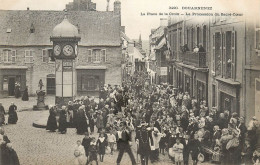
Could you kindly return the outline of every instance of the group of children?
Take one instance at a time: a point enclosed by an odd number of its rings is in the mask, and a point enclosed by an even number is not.
[[[114,147],[116,143],[116,138],[112,130],[108,133],[104,133],[106,132],[103,130],[99,133],[99,137],[97,138],[93,136],[89,136],[89,133],[87,132],[86,131],[85,136],[82,141],[82,143],[79,139],[77,142],[77,146],[75,147],[74,154],[76,158],[75,160],[75,164],[80,165],[93,164],[94,161],[97,165],[98,163],[98,154],[99,156],[99,161],[102,162],[104,161],[104,157],[106,153],[113,155]]]

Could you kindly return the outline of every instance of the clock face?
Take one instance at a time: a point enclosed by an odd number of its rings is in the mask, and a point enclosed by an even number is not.
[[[65,45],[63,48],[63,54],[66,56],[71,56],[73,54],[73,50],[74,51],[72,46],[70,45]]]
[[[61,51],[61,47],[59,45],[55,45],[54,48],[54,53],[56,56],[60,55]]]

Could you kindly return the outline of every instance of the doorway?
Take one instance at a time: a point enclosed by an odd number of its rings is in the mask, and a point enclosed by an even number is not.
[[[8,82],[8,90],[9,96],[14,96],[15,82],[15,77],[9,77]]]

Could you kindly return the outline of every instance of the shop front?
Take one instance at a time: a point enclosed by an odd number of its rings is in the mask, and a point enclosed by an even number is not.
[[[0,97],[5,97],[14,96],[15,84],[15,83],[19,83],[21,92],[25,89],[26,85],[26,73],[27,67],[22,67],[13,66],[15,67],[9,66],[1,66],[0,69]]]
[[[86,95],[93,96],[98,96],[101,86],[104,86],[105,82],[105,67],[98,67],[100,68],[95,67],[95,68],[88,67],[82,68],[84,67],[78,67],[77,70],[77,95],[82,96],[88,96]]]
[[[239,114],[240,113],[239,102],[239,91],[240,83],[238,82],[234,82],[229,80],[221,79],[217,79],[218,81],[219,101],[218,106],[219,104],[219,111],[221,112],[225,112],[223,111],[227,110],[231,113],[235,112]]]

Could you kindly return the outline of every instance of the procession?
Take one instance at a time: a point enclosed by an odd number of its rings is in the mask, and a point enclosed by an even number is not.
[[[180,2],[147,0],[140,1],[136,0],[67,0],[56,2],[50,0],[30,2],[26,0],[11,2],[2,0],[0,8],[0,165],[124,165],[150,164],[203,165],[219,164],[228,165],[260,165],[260,23],[259,2],[249,2],[241,0],[243,10],[236,3],[232,4],[221,2],[196,0],[196,2],[184,0]],[[237,13],[232,15],[224,13]]]

